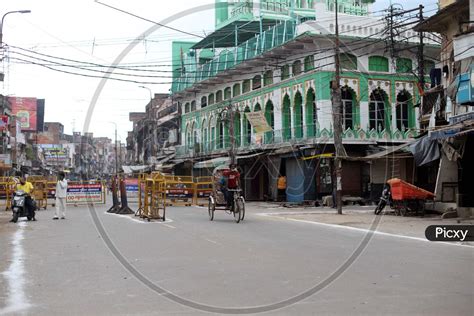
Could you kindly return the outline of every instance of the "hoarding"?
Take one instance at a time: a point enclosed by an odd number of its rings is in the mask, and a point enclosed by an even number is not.
[[[99,183],[95,183],[93,184],[68,184],[66,202],[68,204],[83,204],[100,203],[104,203],[103,186]]]
[[[42,145],[38,145],[42,148],[44,159],[49,163],[60,163],[67,161],[68,158],[67,149],[65,148],[60,144],[40,144]]]
[[[4,115],[1,115],[0,118],[0,131],[6,130],[8,126],[8,116]]]
[[[9,97],[8,99],[12,106],[12,112],[17,118],[21,122],[21,131],[36,131],[37,127],[37,98]]]
[[[268,123],[263,112],[261,111],[258,111],[254,112],[246,112],[245,114],[247,119],[254,128],[256,133],[262,133],[272,131],[271,127]]]

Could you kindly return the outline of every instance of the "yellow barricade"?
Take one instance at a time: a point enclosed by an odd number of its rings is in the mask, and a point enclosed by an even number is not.
[[[211,194],[213,190],[212,180],[212,176],[207,176],[209,177],[197,177],[193,180],[195,180],[194,185],[194,204],[198,206],[207,206],[209,202],[209,197]]]
[[[43,209],[47,209],[47,203],[48,205],[47,196],[47,183],[46,179],[40,176],[30,176],[29,178],[28,176],[28,181],[32,183],[34,190],[32,196],[36,202],[37,206],[38,209],[43,208]]]
[[[15,189],[15,182],[9,177],[0,177],[0,201],[5,202],[0,205],[4,206],[3,205],[5,206],[5,211],[7,211],[12,208],[11,207],[11,199]]]
[[[141,181],[142,185],[143,194],[140,198],[139,207],[142,206],[142,210],[140,212],[140,217],[147,219],[149,221],[152,219],[160,219],[165,220],[166,205],[165,200],[164,179],[162,174],[158,173],[154,173],[148,176],[144,176]]]
[[[195,188],[194,184],[193,177],[187,176],[178,176],[164,175],[164,182],[166,205],[173,206],[190,206],[194,203]]]

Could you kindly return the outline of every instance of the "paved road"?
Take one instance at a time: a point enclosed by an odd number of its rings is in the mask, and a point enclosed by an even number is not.
[[[206,305],[225,308],[252,307],[274,304],[302,293],[323,281],[345,263],[364,238],[364,232],[329,226],[321,226],[258,215],[259,209],[250,207],[245,221],[237,225],[229,214],[217,213],[215,222],[208,221],[206,208],[167,208],[168,222],[145,223],[131,217],[105,214],[106,207],[98,207],[93,211],[98,216],[110,239],[127,261],[151,282],[184,299]],[[8,226],[0,232],[0,272],[0,313],[46,315],[82,314],[93,315],[191,315],[210,314],[175,302],[151,290],[126,270],[106,245],[95,226],[88,207],[70,208],[66,221],[52,221],[52,210],[38,212],[38,222],[27,222],[17,225],[1,223]],[[342,274],[322,290],[300,302],[283,308],[267,312],[272,315],[350,314],[369,315],[393,314],[472,315],[474,308],[474,248],[432,243],[375,234],[361,254]]]

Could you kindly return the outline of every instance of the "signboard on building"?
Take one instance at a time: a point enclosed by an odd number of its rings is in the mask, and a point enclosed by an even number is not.
[[[98,183],[92,184],[68,184],[66,202],[68,204],[83,204],[100,203],[104,203],[104,199],[103,190],[102,184]]]
[[[245,112],[246,117],[250,123],[253,127],[256,133],[262,133],[272,131],[271,127],[268,123],[263,112],[261,111],[258,111],[254,112]]]
[[[1,115],[0,118],[0,131],[3,131],[7,129],[8,125],[8,116],[4,115]]]
[[[11,156],[10,154],[0,154],[0,168],[10,168],[12,167]]]
[[[67,149],[65,148],[60,144],[42,144],[38,146],[42,147],[43,155],[47,163],[63,163],[68,160]]]
[[[12,113],[16,116],[17,120],[21,122],[21,131],[36,131],[37,127],[37,98],[9,97],[8,99],[12,106]]]

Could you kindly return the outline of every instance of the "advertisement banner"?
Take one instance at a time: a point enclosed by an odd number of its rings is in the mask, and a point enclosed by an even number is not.
[[[42,148],[43,152],[43,155],[47,163],[63,163],[68,160],[67,149],[65,148],[60,144],[40,144],[42,145],[38,145]]]
[[[0,154],[0,168],[4,169],[5,168],[11,168],[12,166],[11,155],[9,154]]]
[[[8,116],[4,115],[1,115],[0,118],[0,131],[3,131],[7,129],[8,125]]]
[[[126,179],[124,180],[125,184],[126,194],[128,199],[131,199],[138,200],[138,179]]]
[[[247,119],[254,128],[256,133],[262,133],[272,131],[271,127],[268,123],[263,112],[264,111],[258,111],[254,112],[245,112],[245,114]]]
[[[20,122],[22,131],[36,131],[37,127],[37,100],[38,99],[34,98],[9,97],[8,98],[9,102],[11,103],[13,116],[14,114]]]
[[[66,200],[67,204],[83,204],[100,203],[104,203],[103,196],[103,189],[101,183],[95,184],[68,184]]]

